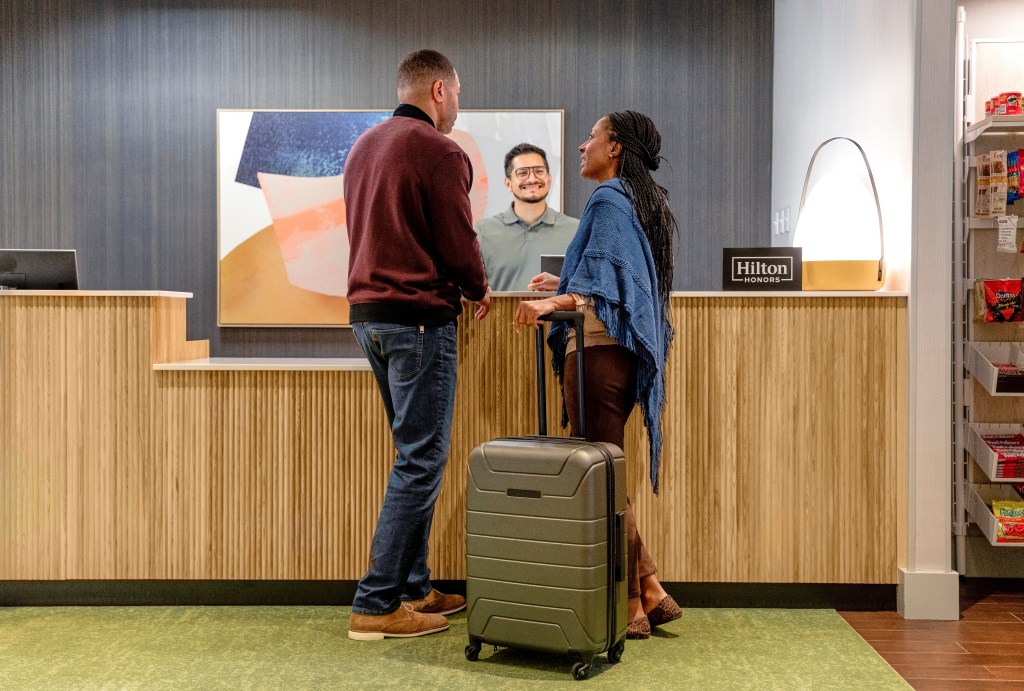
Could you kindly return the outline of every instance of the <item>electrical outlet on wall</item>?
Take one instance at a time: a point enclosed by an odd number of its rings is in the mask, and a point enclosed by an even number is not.
[[[777,210],[773,213],[772,228],[772,233],[776,236],[789,233],[790,231],[790,207],[785,207],[785,208]]]

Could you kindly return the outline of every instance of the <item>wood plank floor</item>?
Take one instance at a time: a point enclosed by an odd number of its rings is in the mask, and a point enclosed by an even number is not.
[[[961,587],[961,617],[959,621],[910,621],[902,619],[896,612],[840,612],[844,619],[916,690],[951,689],[987,690],[992,689],[1024,689],[1024,580],[1019,584],[1002,584],[994,591],[976,583]]]

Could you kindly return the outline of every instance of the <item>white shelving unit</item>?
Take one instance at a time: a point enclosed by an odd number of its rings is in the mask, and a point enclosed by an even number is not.
[[[984,135],[1015,135],[1024,130],[1024,115],[1015,115],[1011,116],[990,116],[976,123],[966,126],[964,132],[964,145],[974,143],[978,138]]]
[[[1008,342],[967,342],[966,364],[968,373],[972,375],[990,396],[1024,396],[1024,391],[1019,387],[1007,386],[1004,382],[1000,382],[997,363],[1008,364],[1024,368],[1024,343]]]
[[[1024,434],[1024,425],[1016,424],[995,424],[975,423],[970,426],[968,442],[968,452],[984,475],[984,479],[991,483],[1007,482],[1018,483],[1024,483],[1024,477],[998,477],[998,466],[1001,460],[999,454],[984,440],[987,435],[1003,435]]]
[[[954,366],[954,521],[956,569],[966,576],[997,577],[1024,577],[1024,545],[997,541],[997,521],[987,503],[993,500],[1020,500],[1013,486],[1024,478],[997,478],[998,455],[982,438],[991,434],[1024,434],[1024,387],[999,377],[998,363],[1024,367],[1024,322],[986,323],[978,319],[974,295],[975,280],[1024,277],[1024,253],[996,253],[995,219],[975,218],[973,212],[977,155],[991,150],[1024,148],[1024,116],[997,116],[965,127],[956,170],[959,208],[954,229]],[[1024,200],[1008,207],[1007,214],[1019,215],[1018,228],[1024,224]]]
[[[1010,486],[995,484],[971,484],[970,491],[969,514],[983,534],[991,546],[1002,548],[1024,548],[1024,542],[1000,542],[997,533],[997,519],[986,503],[995,500],[1020,500],[1019,496]]]

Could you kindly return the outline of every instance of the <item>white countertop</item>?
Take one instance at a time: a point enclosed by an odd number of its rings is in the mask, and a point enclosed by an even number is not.
[[[365,358],[246,358],[214,357],[191,360],[154,364],[152,369],[167,371],[371,371],[369,363]]]
[[[74,297],[165,297],[188,298],[194,297],[191,292],[180,292],[153,290],[149,291],[92,290],[91,290],[0,290],[0,297],[35,296]]]
[[[825,298],[848,297],[852,298],[893,297],[909,297],[909,291],[886,291],[877,291],[674,291],[670,293],[670,297],[691,298],[695,297],[718,298],[750,298],[754,297],[785,298]],[[514,291],[494,291],[491,296],[498,297],[539,298],[547,297],[556,294],[552,292]]]
[[[862,298],[867,297],[909,297],[908,291],[881,291],[673,291],[670,297],[701,297],[722,298],[755,297],[825,298],[844,297]],[[9,296],[101,297],[167,297],[190,298],[194,295],[189,292],[158,291],[79,290],[75,291],[61,290],[0,290],[0,297]],[[554,292],[514,291],[494,291],[491,296],[498,297],[541,298],[551,296]]]

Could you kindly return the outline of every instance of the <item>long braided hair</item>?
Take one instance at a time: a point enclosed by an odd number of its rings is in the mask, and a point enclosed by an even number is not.
[[[642,113],[627,110],[607,114],[611,127],[610,139],[620,143],[622,150],[620,158],[619,176],[622,181],[650,245],[658,278],[659,299],[664,313],[668,314],[668,303],[673,281],[674,263],[674,237],[678,232],[678,224],[668,205],[667,190],[654,181],[650,172],[657,170],[663,158],[659,155],[661,144],[661,137],[652,120]]]

